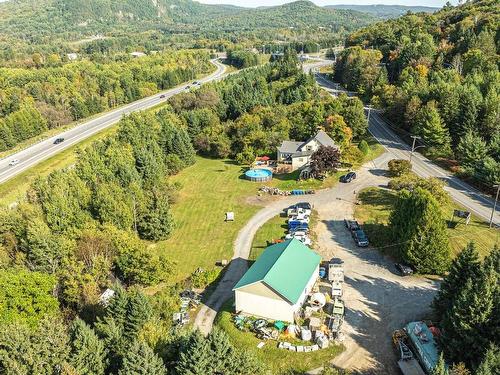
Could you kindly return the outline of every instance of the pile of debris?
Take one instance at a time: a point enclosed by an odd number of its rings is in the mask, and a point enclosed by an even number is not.
[[[180,299],[181,303],[180,307],[180,311],[173,314],[173,320],[174,324],[179,325],[184,325],[190,322],[190,316],[189,311],[197,308],[201,302],[201,295],[191,290],[185,290],[180,293]]]
[[[288,190],[282,190],[278,188],[265,186],[263,186],[259,188],[259,192],[266,193],[272,195],[288,196],[293,195],[304,195],[315,194],[315,190],[311,189],[307,190],[300,189]]]
[[[282,321],[276,321],[273,326],[265,319],[253,319],[249,317],[241,315],[236,315],[232,317],[236,327],[237,328],[242,331],[250,331],[255,333],[256,337],[262,340],[268,340],[270,339],[277,340],[280,332],[284,329],[285,325]]]

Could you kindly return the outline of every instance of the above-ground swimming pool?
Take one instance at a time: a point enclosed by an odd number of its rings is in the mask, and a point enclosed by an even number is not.
[[[245,177],[249,180],[255,182],[263,182],[268,181],[272,179],[272,173],[270,170],[264,169],[251,169],[245,172]]]

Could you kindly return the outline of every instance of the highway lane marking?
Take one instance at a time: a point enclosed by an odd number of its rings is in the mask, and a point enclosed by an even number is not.
[[[4,182],[18,174],[26,170],[40,162],[66,149],[117,122],[125,115],[140,110],[146,110],[177,94],[183,92],[189,84],[188,84],[156,94],[153,96],[141,99],[90,121],[77,126],[65,132],[59,134],[58,137],[69,137],[66,142],[55,147],[51,147],[51,141],[52,137],[33,145],[39,147],[46,145],[50,148],[41,151],[32,156],[27,159],[21,160],[19,164],[10,169],[8,164],[6,170],[0,172],[0,175],[4,177],[0,179],[0,183]],[[199,80],[201,82],[206,83],[223,76],[226,69],[225,66],[215,61],[212,61],[217,68],[212,74]],[[10,155],[4,159],[22,158],[22,154],[26,153],[30,147],[15,154]],[[77,134],[70,134],[78,130]],[[160,98],[161,95],[165,95],[165,98]],[[30,163],[35,158],[36,162]]]

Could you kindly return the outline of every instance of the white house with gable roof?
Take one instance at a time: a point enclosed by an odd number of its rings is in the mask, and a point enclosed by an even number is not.
[[[331,146],[336,148],[338,147],[327,133],[320,129],[315,135],[304,142],[290,141],[283,141],[277,150],[277,161],[281,163],[292,164],[292,170],[296,170],[306,165],[310,162],[310,158],[313,153],[318,150],[320,146]]]

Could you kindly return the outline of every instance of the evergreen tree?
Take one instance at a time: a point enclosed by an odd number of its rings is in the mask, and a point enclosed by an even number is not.
[[[460,138],[455,154],[457,158],[461,163],[464,167],[469,168],[473,170],[475,167],[487,154],[488,149],[486,144],[483,140],[478,134],[468,130],[464,136]]]
[[[141,341],[135,341],[129,349],[123,359],[123,363],[117,375],[166,375],[167,372],[162,360],[159,358],[147,344]]]
[[[147,321],[151,319],[152,313],[152,308],[148,299],[144,294],[138,291],[133,291],[135,292],[130,293],[128,298],[127,315],[127,319],[125,323],[125,335],[128,341],[131,342],[136,338],[139,332]]]
[[[208,335],[208,340],[210,344],[210,349],[212,353],[212,373],[223,373],[226,369],[228,372],[232,372],[233,364],[233,359],[234,349],[232,345],[229,340],[228,336],[220,329],[216,328]]]
[[[70,345],[71,347],[70,362],[76,372],[81,375],[104,375],[106,367],[106,355],[107,353],[104,347],[104,343],[99,339],[93,330],[84,322],[78,318],[73,323],[70,333]]]
[[[438,111],[436,107],[435,102],[431,101],[426,104],[425,106],[421,107],[416,116],[413,131],[416,134],[420,135],[425,143],[430,146],[433,150],[438,151],[442,154],[449,152],[450,144],[450,139],[448,131],[444,126]]]
[[[491,267],[484,267],[478,278],[474,280],[469,279],[455,300],[450,310],[446,313],[442,322],[443,333],[440,341],[447,359],[453,362],[463,361],[466,366],[472,367],[476,366],[485,353],[488,346],[489,337],[490,333],[488,331],[494,307],[494,301],[493,301],[495,290],[498,286],[498,276]]]
[[[492,343],[500,347],[500,248],[496,246],[484,260],[483,265],[483,270],[490,270],[492,277],[496,279],[496,283],[493,283],[494,288],[493,293],[493,310],[488,323],[488,327],[486,333]]]
[[[39,325],[34,329],[24,324],[13,323],[0,325],[0,374],[7,375],[58,374],[60,369],[67,361],[69,348],[66,327],[60,319],[47,317],[40,321]]]
[[[430,192],[417,187],[413,192],[405,191],[401,192],[390,216],[390,226],[392,230],[394,243],[399,244],[400,254],[402,259],[415,267],[418,272],[442,274],[447,270],[450,259],[450,252],[445,222],[443,218],[441,209],[437,201]]]
[[[433,370],[432,369],[431,375],[448,375],[448,373],[445,363],[442,352],[441,354],[436,365]]]
[[[125,289],[121,287],[117,287],[113,296],[109,302],[109,304],[106,310],[106,316],[114,319],[119,325],[124,326],[127,318],[127,310],[129,302],[129,298],[127,293]]]
[[[164,240],[169,237],[174,228],[174,222],[170,207],[169,197],[167,193],[158,189],[150,194],[147,210],[142,214],[138,220],[137,227],[140,237],[145,239],[157,241]]]
[[[449,375],[471,375],[471,372],[465,367],[464,363],[460,362],[462,363],[455,364],[448,370]]]
[[[177,373],[184,375],[203,375],[209,373],[213,365],[209,341],[198,331],[195,331],[192,335],[188,342],[187,346],[181,351],[176,368]]]
[[[445,277],[441,285],[439,292],[433,302],[433,307],[436,314],[439,318],[443,317],[444,315],[451,307],[461,290],[469,279],[475,280],[480,273],[481,267],[478,253],[474,244],[472,242],[452,261],[449,272]]]
[[[475,373],[475,375],[498,375],[500,372],[500,350],[498,346],[492,345],[486,352],[482,360]]]

